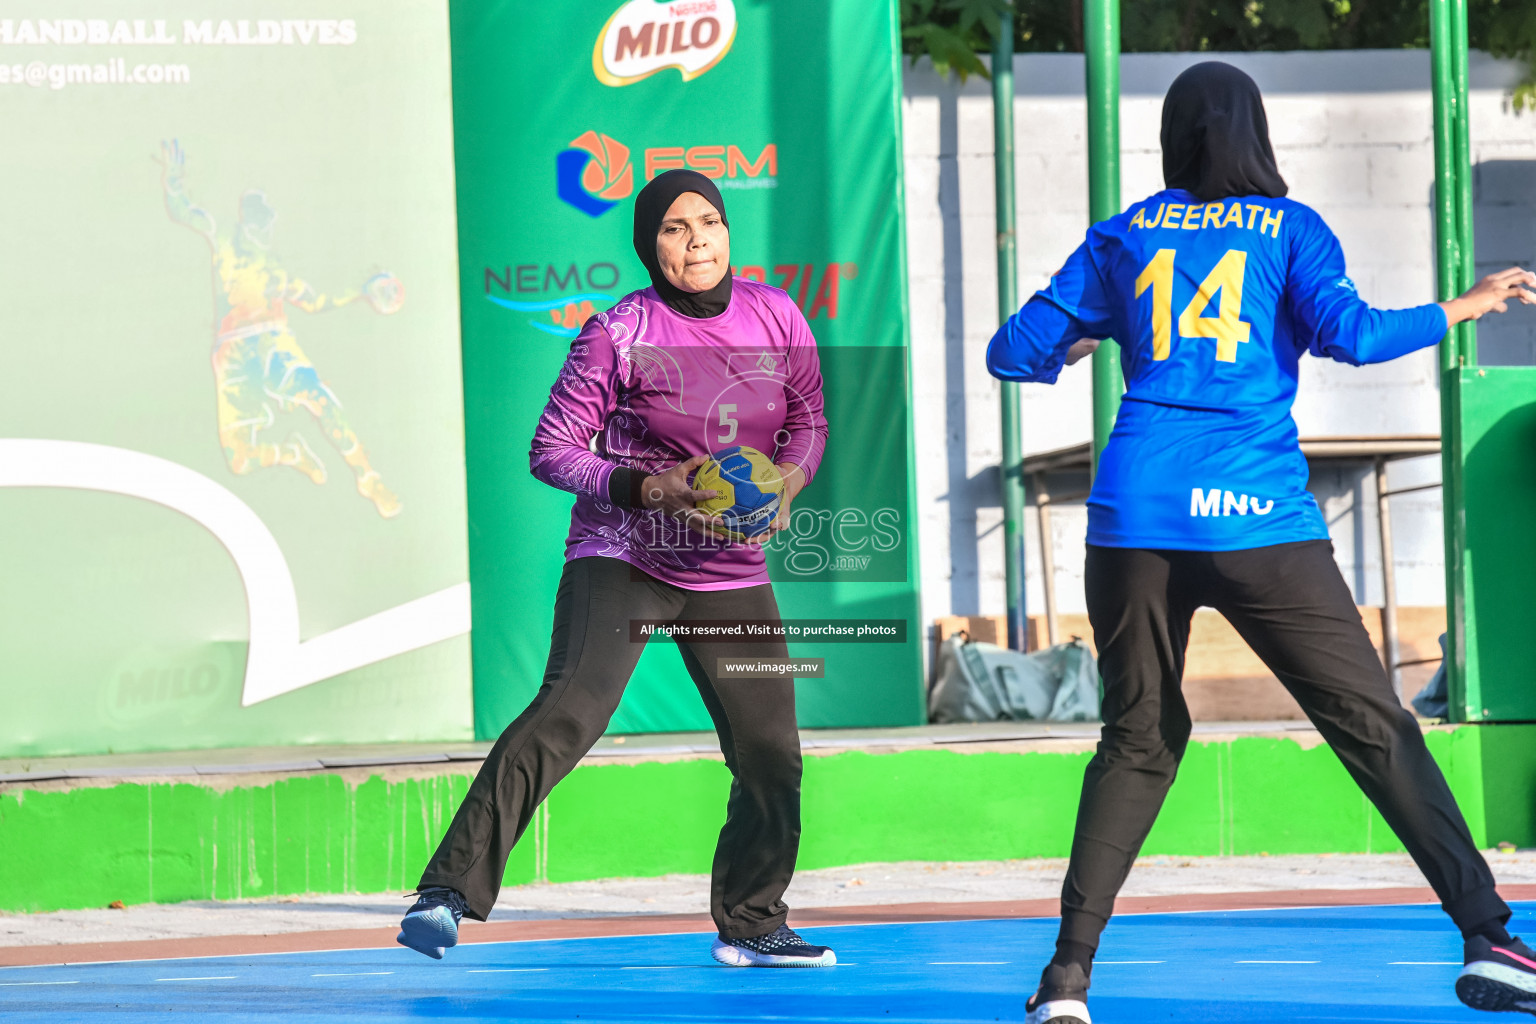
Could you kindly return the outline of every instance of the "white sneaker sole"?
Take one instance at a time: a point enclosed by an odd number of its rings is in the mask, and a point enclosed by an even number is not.
[[[1501,964],[1485,961],[1476,961],[1464,967],[1457,978],[1455,990],[1459,999],[1465,1004],[1475,1009],[1496,1012],[1522,1012],[1536,1014],[1536,975]]]
[[[835,954],[830,948],[820,958],[792,957],[758,953],[723,941],[717,938],[711,949],[711,957],[725,966],[736,967],[810,968],[835,966],[837,962]]]
[[[1092,1024],[1085,1002],[1077,1000],[1052,1000],[1040,1004],[1032,1011],[1027,1014],[1025,1024]]]
[[[401,922],[401,929],[396,939],[398,943],[435,959],[443,959],[446,948],[456,945],[458,940],[456,923],[452,919],[451,912],[444,907],[435,907],[431,910],[407,915]]]

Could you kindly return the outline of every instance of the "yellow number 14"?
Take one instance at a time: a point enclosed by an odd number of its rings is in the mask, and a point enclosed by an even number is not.
[[[1235,363],[1238,343],[1248,343],[1251,325],[1240,320],[1247,253],[1241,250],[1229,249],[1199,285],[1194,296],[1179,316],[1177,333],[1184,338],[1210,338],[1216,340],[1216,360]],[[1153,357],[1155,361],[1167,360],[1171,354],[1172,338],[1172,290],[1176,250],[1160,248],[1135,281],[1136,297],[1140,298],[1148,287],[1152,288]],[[1219,291],[1218,316],[1210,317],[1201,315]]]

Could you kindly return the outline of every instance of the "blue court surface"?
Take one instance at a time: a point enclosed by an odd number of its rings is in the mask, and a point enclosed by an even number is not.
[[[849,926],[807,930],[808,937],[833,945],[844,964],[820,970],[729,969],[714,964],[707,955],[711,936],[696,934],[465,945],[437,963],[403,948],[0,969],[0,1018],[8,1022],[251,1021],[279,1018],[286,1022],[421,1019],[463,1022],[723,1022],[1018,1021],[1054,939],[1054,919]],[[1145,1022],[1449,1022],[1527,1018],[1474,1012],[1458,1003],[1451,988],[1460,963],[1460,938],[1437,907],[1395,906],[1120,916],[1111,924],[1096,967],[1090,1008],[1098,1024]],[[1512,931],[1534,922],[1536,903],[1518,905]]]

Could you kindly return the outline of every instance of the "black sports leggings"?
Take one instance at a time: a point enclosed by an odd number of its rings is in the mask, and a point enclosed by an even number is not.
[[[505,730],[488,755],[422,877],[420,886],[447,886],[464,893],[470,917],[484,921],[496,902],[509,854],[541,802],[602,736],[645,646],[630,640],[629,620],[777,620],[780,616],[770,584],[720,591],[690,591],[652,578],[621,560],[589,556],[567,562],[557,592],[551,648],[543,683],[530,705]],[[710,910],[721,935],[732,940],[772,933],[787,917],[782,897],[793,874],[800,832],[801,758],[792,679],[722,678],[716,659],[739,657],[786,658],[784,641],[769,642],[678,643],[683,660],[713,720],[733,780],[713,864]]]
[[[1410,853],[1455,923],[1465,933],[1494,919],[1505,921],[1510,914],[1412,715],[1399,704],[1325,539],[1228,552],[1169,551],[1088,546],[1086,565],[1087,602],[1105,685],[1102,738],[1087,768],[1062,899],[1061,940],[1095,949],[1123,884],[1172,783],[1192,730],[1180,686],[1192,616],[1201,605],[1217,609],[1287,688]]]

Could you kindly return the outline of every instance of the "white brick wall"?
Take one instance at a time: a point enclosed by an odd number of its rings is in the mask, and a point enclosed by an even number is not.
[[[921,66],[905,68],[904,124],[922,590],[925,616],[1003,612],[998,385],[985,372],[983,351],[997,324],[990,82],[974,78],[964,87]],[[1383,308],[1416,304],[1434,299],[1430,68],[1425,51],[1356,51],[1273,54],[1141,54],[1122,58],[1122,197],[1127,204],[1162,187],[1158,138],[1162,94],[1179,71],[1202,59],[1222,59],[1246,69],[1263,88],[1278,162],[1295,198],[1316,208],[1339,235],[1361,296]],[[1020,55],[1014,63],[1020,297],[1035,291],[1081,239],[1087,224],[1086,132],[1081,55]],[[1479,272],[1536,258],[1536,114],[1515,115],[1505,100],[1519,68],[1473,53],[1471,99]],[[1303,436],[1439,432],[1434,352],[1426,352],[1365,369],[1306,359],[1295,414]],[[1381,601],[1374,495],[1364,469],[1348,467],[1319,474],[1313,482],[1333,531],[1341,565],[1361,604]],[[1440,508],[1437,490],[1394,499],[1399,600],[1405,604],[1443,604]],[[1024,385],[1025,451],[1042,451],[1086,440],[1091,434],[1089,373],[1084,363],[1064,372],[1057,386]],[[1062,611],[1082,611],[1081,567],[1086,515],[1063,507],[1055,515],[1057,585]],[[1478,329],[1482,362],[1536,363],[1536,315],[1519,311]],[[1042,611],[1036,525],[1031,512],[1026,525],[1029,611]],[[1432,458],[1393,465],[1393,487],[1438,480],[1438,461]]]

